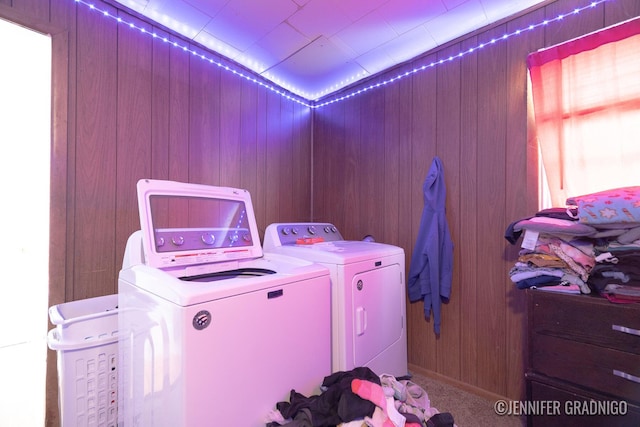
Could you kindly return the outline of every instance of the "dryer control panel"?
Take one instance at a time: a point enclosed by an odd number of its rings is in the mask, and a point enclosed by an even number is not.
[[[278,223],[269,225],[265,231],[265,245],[272,246],[278,246],[302,244],[312,244],[322,242],[339,241],[344,240],[337,228],[332,223]]]

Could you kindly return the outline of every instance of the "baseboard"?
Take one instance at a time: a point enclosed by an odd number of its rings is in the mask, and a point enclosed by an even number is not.
[[[493,402],[500,400],[511,400],[503,396],[460,381],[437,373],[421,367],[409,363],[408,368],[410,372],[416,373],[439,382],[452,386]]]

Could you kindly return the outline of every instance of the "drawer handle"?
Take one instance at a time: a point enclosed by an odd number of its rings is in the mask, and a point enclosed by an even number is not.
[[[618,331],[629,334],[633,335],[640,336],[640,330],[636,329],[629,328],[624,326],[614,324],[613,326],[612,324],[612,329]]]
[[[635,376],[618,370],[613,370],[613,374],[620,377],[636,383],[640,383],[640,377]]]

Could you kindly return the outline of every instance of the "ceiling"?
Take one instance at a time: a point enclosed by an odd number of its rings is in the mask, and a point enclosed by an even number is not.
[[[309,100],[315,100],[366,77],[408,60],[447,42],[540,3],[545,0],[114,0],[130,9],[248,68],[284,88]]]

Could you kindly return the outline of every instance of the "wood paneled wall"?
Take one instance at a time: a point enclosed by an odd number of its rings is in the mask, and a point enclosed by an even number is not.
[[[434,155],[443,159],[447,189],[447,213],[455,245],[455,269],[451,302],[443,308],[442,334],[435,338],[431,322],[424,321],[421,303],[408,305],[409,353],[411,366],[483,392],[516,398],[521,397],[524,347],[524,296],[514,290],[506,275],[517,253],[502,237],[507,224],[536,210],[536,148],[528,129],[525,57],[527,53],[640,14],[640,3],[635,0],[614,0],[563,23],[522,35],[447,64],[404,78],[396,83],[313,111],[159,41],[129,29],[71,0],[0,0],[0,17],[53,36],[53,119],[51,305],[115,292],[126,239],[138,227],[135,182],[146,177],[246,188],[251,192],[260,230],[274,221],[333,221],[349,239],[359,239],[367,234],[405,249],[408,268],[422,209],[422,183]],[[585,0],[558,0],[530,13],[473,34],[375,78],[385,79],[407,69],[449,56],[516,29],[586,4]],[[55,353],[49,353],[47,425],[58,425]],[[116,14],[124,13],[98,0],[95,4]]]
[[[140,178],[163,179],[244,188],[251,192],[260,232],[270,223],[278,221],[308,221],[311,216],[311,110],[171,45],[123,25],[71,0],[0,0],[0,17],[54,36],[53,85],[54,99],[50,305],[117,292],[117,280],[127,239],[139,226],[135,185]],[[47,425],[58,425],[55,353],[50,351],[48,365]],[[176,37],[126,14],[107,3],[95,1],[96,7],[123,17],[172,40]]]
[[[434,335],[432,320],[424,320],[422,302],[408,304],[409,360],[412,369],[439,377],[485,394],[521,399],[524,391],[525,321],[524,293],[515,289],[507,275],[517,257],[518,247],[509,245],[503,236],[508,223],[535,213],[537,209],[537,148],[529,127],[526,57],[531,52],[640,15],[640,2],[633,0],[615,0],[542,28],[491,44],[491,40],[589,4],[586,0],[558,0],[469,35],[336,95],[336,97],[442,59],[445,63],[340,102],[314,110],[314,220],[334,222],[348,239],[358,239],[370,233],[379,241],[405,248],[408,269],[419,226],[423,203],[422,185],[434,156],[442,158],[447,189],[446,212],[455,246],[453,288],[450,302],[443,306],[441,335]],[[447,59],[482,43],[490,43],[485,47],[452,62]]]
[[[66,242],[55,242],[66,247],[66,276],[61,297],[65,300],[81,299],[116,292],[116,280],[128,236],[139,227],[135,186],[138,179],[152,178],[245,188],[251,191],[260,230],[276,220],[291,221],[309,220],[311,213],[311,110],[169,44],[123,25],[71,0],[0,0],[0,16],[43,32],[54,33],[60,40],[53,60],[58,62],[57,51],[64,57],[66,67],[54,67],[54,94],[63,101],[64,112],[54,109],[54,125],[64,129],[53,136],[56,147],[64,146],[65,157],[54,161],[66,162],[64,170],[56,169],[53,187],[66,186],[66,222],[60,225],[67,228]],[[108,4],[97,2],[96,6],[134,22],[171,40],[177,37],[125,14]],[[208,52],[201,51],[221,62],[225,61]]]

